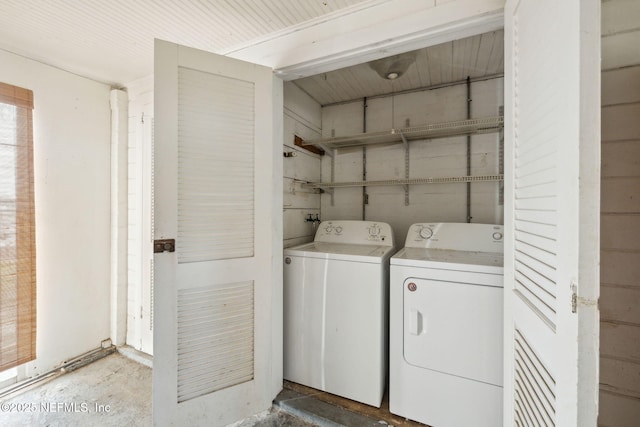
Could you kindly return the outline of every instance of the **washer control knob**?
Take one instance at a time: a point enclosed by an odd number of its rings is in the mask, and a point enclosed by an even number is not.
[[[331,233],[333,230],[333,226],[329,225],[330,226],[325,227],[325,232],[327,233]]]
[[[430,239],[433,235],[433,231],[432,229],[428,227],[425,227],[421,229],[419,233],[420,237],[424,239]]]
[[[380,231],[381,231],[379,226],[375,225],[374,225],[369,228],[369,234],[373,236],[375,236],[379,235]]]
[[[499,232],[494,232],[492,236],[494,240],[501,240],[503,237],[503,233]]]
[[[341,226],[337,226],[335,229],[335,230],[337,234],[341,234],[343,229]]]

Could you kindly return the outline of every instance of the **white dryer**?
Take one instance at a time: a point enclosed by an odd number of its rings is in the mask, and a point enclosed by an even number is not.
[[[390,259],[390,412],[436,427],[494,427],[502,425],[503,344],[503,227],[499,225],[444,223],[423,223],[411,225],[407,235],[405,247]]]
[[[391,227],[386,223],[361,221],[327,221],[319,225],[314,242],[284,250],[284,378],[291,381],[374,406],[380,406],[385,386],[388,357],[388,296],[389,260],[394,251],[394,242]]]

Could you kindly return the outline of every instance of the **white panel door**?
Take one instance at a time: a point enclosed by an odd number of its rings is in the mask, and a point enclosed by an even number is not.
[[[598,272],[599,230],[599,129],[600,55],[599,0],[507,0],[505,10],[505,161],[505,373],[504,426],[596,426],[598,379],[598,319],[597,300],[599,284]]]
[[[497,386],[502,386],[503,371],[501,362],[503,346],[502,335],[495,331],[501,331],[503,318],[502,304],[503,298],[502,275],[482,274],[490,284],[455,282],[457,272],[450,272],[446,280],[435,280],[431,278],[442,271],[423,269],[419,274],[430,279],[408,277],[402,285],[404,302],[403,348],[404,359],[408,364]]]
[[[268,409],[282,385],[282,194],[280,145],[282,140],[282,84],[268,68],[161,41],[155,41],[155,74],[154,221],[155,239],[175,239],[175,252],[156,253],[154,257],[154,331],[153,418],[156,425],[194,425],[223,426]]]

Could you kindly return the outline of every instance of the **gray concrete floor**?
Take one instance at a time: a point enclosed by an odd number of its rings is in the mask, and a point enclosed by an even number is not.
[[[118,353],[114,353],[79,369],[45,380],[0,401],[0,426],[71,426],[150,426],[152,422],[151,392],[152,388],[152,372],[151,368]],[[332,395],[291,383],[285,381],[285,389],[279,395],[271,412],[260,414],[237,423],[232,427],[340,427],[374,427],[378,426],[413,427],[425,426],[391,415],[384,404],[380,409],[367,406]]]
[[[96,426],[150,426],[152,422],[152,372],[151,368],[118,353],[114,353],[76,370],[40,382],[1,400],[0,426],[49,426],[53,427]],[[408,427],[425,426],[391,415],[384,406],[380,409],[370,407],[332,395],[291,383],[285,381],[285,388],[276,399],[274,408],[269,412],[263,413],[234,424],[233,427],[343,427],[370,427],[383,426]]]
[[[2,409],[0,424],[4,426],[70,426],[151,426],[151,369],[119,354],[115,353],[76,370],[36,384],[28,389],[1,401]]]
[[[241,422],[232,425],[232,427],[318,427],[320,424],[305,421],[297,417],[285,412],[283,412],[276,408],[275,408],[269,413],[251,417]]]
[[[151,368],[116,353],[78,369],[46,380],[1,400],[0,426],[49,426],[53,427],[118,426],[150,426],[152,422],[151,394],[152,386],[152,373]],[[318,424],[305,421],[275,408],[271,413],[258,415],[236,424],[235,427],[312,427]]]

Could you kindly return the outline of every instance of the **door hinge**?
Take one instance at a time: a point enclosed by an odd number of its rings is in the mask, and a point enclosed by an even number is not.
[[[173,252],[175,252],[175,239],[157,239],[159,240],[154,240],[154,253]]]
[[[571,301],[572,313],[577,313],[577,302],[578,298],[577,293],[577,284],[574,282],[572,282],[571,287]]]

